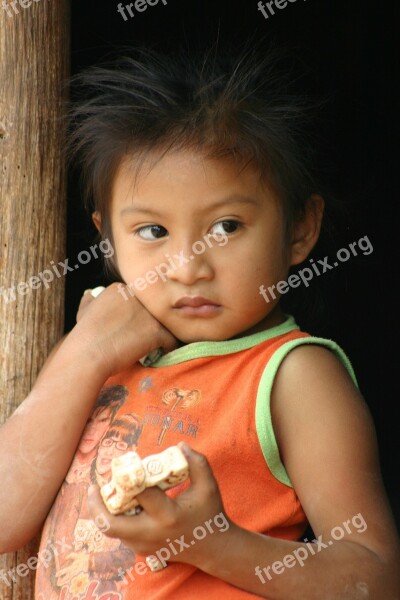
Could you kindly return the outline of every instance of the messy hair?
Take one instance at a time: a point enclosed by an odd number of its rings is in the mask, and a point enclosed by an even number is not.
[[[111,407],[114,415],[118,409],[125,401],[129,393],[129,389],[122,385],[111,386],[103,387],[100,392],[96,400],[95,404],[94,409],[109,407]]]
[[[183,51],[170,54],[143,48],[127,51],[103,65],[90,68],[72,78],[74,99],[70,113],[70,130],[69,145],[70,155],[80,166],[85,205],[88,211],[99,211],[102,221],[102,237],[113,240],[109,212],[111,190],[116,172],[123,159],[130,158],[136,176],[150,152],[158,149],[160,158],[169,151],[187,149],[200,151],[207,158],[231,158],[242,168],[250,164],[259,172],[261,180],[269,183],[277,193],[282,203],[287,235],[294,223],[303,213],[307,200],[318,188],[312,165],[313,145],[308,124],[312,108],[302,95],[292,89],[298,77],[286,55],[273,47],[268,52],[246,47],[236,53],[222,49],[193,53]],[[122,279],[112,261],[108,273]]]

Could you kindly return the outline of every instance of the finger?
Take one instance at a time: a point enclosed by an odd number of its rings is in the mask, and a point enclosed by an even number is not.
[[[190,478],[192,486],[209,488],[211,485],[217,487],[216,481],[209,463],[206,457],[202,454],[197,452],[191,448],[184,442],[179,442],[178,445],[186,457],[189,467]]]
[[[165,353],[169,353],[179,347],[179,343],[176,337],[168,330],[163,327],[162,330],[162,334],[160,346],[162,351]]]
[[[158,486],[154,486],[146,489],[135,497],[143,509],[150,517],[153,516],[160,520],[162,520],[164,516],[169,516],[175,509],[175,502],[170,498]]]
[[[124,539],[122,538],[139,534],[144,530],[146,526],[143,522],[143,518],[144,512],[137,515],[132,515],[128,516],[123,514],[119,515],[112,515],[107,509],[102,499],[99,488],[95,485],[90,485],[88,492],[88,504],[89,512],[95,524],[98,525],[102,532],[109,537]]]
[[[77,321],[78,321],[83,311],[90,303],[94,301],[94,297],[90,294],[91,290],[87,289],[84,293],[80,301],[80,302],[77,313]]]
[[[84,311],[89,304],[106,289],[104,286],[98,286],[93,289],[89,288],[84,291],[79,305],[76,320],[78,323],[82,316]]]
[[[80,305],[82,306],[88,304],[93,301],[94,297],[91,293],[92,290],[90,289],[86,289],[83,294],[80,301]]]
[[[95,298],[106,289],[104,286],[97,286],[97,287],[91,290],[90,291],[91,296]],[[85,290],[84,295],[87,291],[89,290]]]
[[[91,485],[88,490],[88,506],[90,514],[95,524],[100,523],[102,524],[102,532],[111,537],[116,537],[115,530],[115,521],[118,517],[110,513],[107,509],[102,499],[100,492],[99,487],[95,485]]]

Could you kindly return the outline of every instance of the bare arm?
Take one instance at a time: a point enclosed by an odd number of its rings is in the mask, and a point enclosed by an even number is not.
[[[197,566],[241,588],[272,600],[363,600],[398,600],[400,595],[399,560],[399,542],[394,522],[381,478],[374,428],[367,407],[342,366],[329,351],[316,347],[302,347],[289,354],[279,371],[272,394],[273,422],[282,459],[319,543],[308,546],[304,544],[274,539],[247,531],[233,525],[229,535],[216,537],[213,541],[222,546]]]
[[[0,470],[0,520],[7,526],[0,529],[0,551],[5,552],[14,550],[25,544],[37,533],[47,514],[71,462],[76,447],[97,395],[106,377],[94,355],[89,356],[87,349],[72,332],[46,366],[46,373],[38,379],[29,395],[0,430],[0,454],[2,458]]]
[[[84,297],[80,309],[81,318],[71,332],[59,342],[50,355],[27,398],[0,429],[0,523],[0,553],[12,551],[24,545],[39,531],[72,460],[76,448],[99,391],[108,377],[127,368],[152,349],[161,346],[168,350],[172,348],[175,340],[144,308],[135,298],[125,301],[112,285],[98,298]]]

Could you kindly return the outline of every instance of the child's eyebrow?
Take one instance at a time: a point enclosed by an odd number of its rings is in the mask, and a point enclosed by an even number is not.
[[[125,214],[138,212],[141,213],[146,213],[154,216],[158,216],[158,217],[162,216],[160,212],[151,209],[145,206],[141,206],[138,205],[134,206],[130,206],[123,208],[120,212],[120,216],[124,216]]]
[[[208,212],[225,206],[233,204],[250,205],[256,206],[260,203],[255,198],[241,195],[239,194],[235,194],[221,199],[213,203],[208,205],[204,208],[204,212]],[[120,216],[124,216],[126,214],[139,212],[148,214],[154,216],[162,216],[161,213],[146,206],[134,205],[133,207],[132,205],[124,208],[120,211]]]
[[[250,205],[256,206],[260,203],[257,199],[249,196],[245,196],[240,194],[234,194],[229,196],[228,196],[217,201],[208,206],[205,210],[216,209],[229,205],[233,204]]]

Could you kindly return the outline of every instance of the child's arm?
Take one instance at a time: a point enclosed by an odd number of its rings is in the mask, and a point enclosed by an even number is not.
[[[0,553],[12,551],[27,543],[39,530],[70,465],[83,430],[99,391],[109,376],[128,368],[142,356],[159,346],[168,350],[175,346],[176,341],[169,332],[162,327],[135,298],[123,299],[114,283],[96,300],[88,294],[82,300],[78,314],[78,323],[67,336],[63,338],[51,353],[28,396],[21,405],[0,429],[0,530]]]
[[[343,367],[329,351],[318,347],[302,347],[290,352],[279,370],[272,394],[272,410],[274,426],[282,458],[318,541],[310,547],[303,543],[280,540],[241,529],[232,522],[226,531],[207,536],[192,547],[182,547],[183,552],[168,560],[192,563],[208,573],[243,589],[271,600],[362,600],[398,600],[400,596],[399,567],[399,544],[395,526],[381,479],[375,436],[371,419],[364,402]],[[192,487],[173,501],[157,489],[148,489],[139,496],[144,511],[136,517],[110,517],[108,535],[121,537],[141,554],[150,554],[158,548],[167,547],[166,540],[193,539],[193,528],[211,519],[223,509],[216,482],[204,458],[192,450],[188,456]],[[105,510],[97,493],[91,499],[93,514]]]

